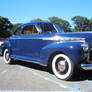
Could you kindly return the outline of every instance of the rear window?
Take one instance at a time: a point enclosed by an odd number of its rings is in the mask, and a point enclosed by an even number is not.
[[[48,24],[44,23],[45,24],[40,24],[40,29],[41,27],[42,32],[47,33],[57,32],[53,25],[52,24]]]

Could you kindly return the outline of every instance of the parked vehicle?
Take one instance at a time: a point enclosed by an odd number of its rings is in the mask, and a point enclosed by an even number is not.
[[[28,23],[20,25],[15,29],[13,34],[5,43],[0,46],[0,53],[3,54],[4,59],[5,63],[9,64],[13,62],[15,58],[16,59],[35,63],[45,66],[50,66],[54,74],[60,79],[65,80],[69,80],[73,75],[75,70],[77,71],[78,67],[80,70],[81,68],[84,69],[89,70],[87,69],[92,69],[92,60],[91,56],[92,50],[91,51],[92,43],[92,33],[90,32],[82,33],[65,33],[55,24],[47,22],[30,22],[32,23]]]
[[[0,46],[8,39],[5,38],[0,38]]]

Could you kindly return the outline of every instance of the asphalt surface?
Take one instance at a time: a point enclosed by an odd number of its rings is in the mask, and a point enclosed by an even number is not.
[[[14,92],[12,91],[16,92],[37,91],[59,91],[63,92],[61,91],[67,92],[65,91],[70,92],[92,92],[92,71],[87,71],[81,72],[77,74],[76,75],[73,79],[74,80],[69,81],[65,81],[58,79],[52,74],[47,71],[47,68],[36,64],[24,62],[22,61],[18,61],[18,60],[13,63],[14,64],[9,65],[5,64],[3,59],[4,58],[0,56],[0,92]]]

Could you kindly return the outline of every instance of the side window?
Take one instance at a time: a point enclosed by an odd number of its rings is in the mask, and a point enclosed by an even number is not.
[[[42,32],[46,33],[50,33],[57,32],[53,25],[51,24],[43,23],[45,24],[40,24],[40,29],[41,27]]]
[[[29,34],[38,33],[38,32],[35,26],[33,25],[28,25],[24,27],[22,33],[23,34]]]
[[[19,35],[21,31],[21,27],[20,27],[15,30],[14,35]]]

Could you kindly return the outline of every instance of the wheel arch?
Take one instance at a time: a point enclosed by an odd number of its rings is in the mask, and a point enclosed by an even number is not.
[[[49,65],[51,64],[54,57],[58,54],[63,54],[67,55],[67,54],[61,51],[56,51],[52,53],[51,53],[49,57],[48,58],[48,62],[47,66],[51,66]]]

